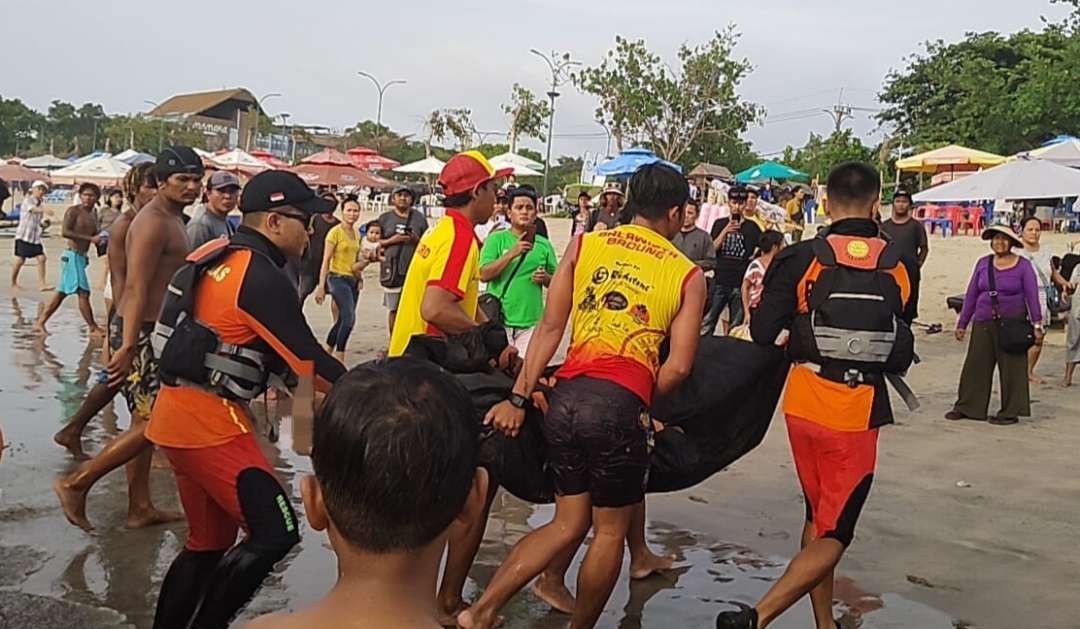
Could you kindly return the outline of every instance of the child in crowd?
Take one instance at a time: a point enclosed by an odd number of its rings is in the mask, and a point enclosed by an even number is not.
[[[745,305],[746,323],[749,324],[751,310],[757,306],[761,299],[765,274],[772,261],[785,244],[783,233],[775,230],[766,230],[759,240],[757,257],[752,260],[745,273],[742,288],[742,298]]]
[[[383,628],[438,628],[434,593],[449,526],[458,518],[479,518],[487,491],[487,476],[477,469],[480,424],[470,397],[454,378],[430,362],[400,358],[359,365],[339,380],[329,394],[314,424],[312,460],[315,475],[302,478],[301,491],[308,520],[314,530],[326,530],[338,563],[338,581],[326,597],[300,612],[265,615],[248,624],[249,629],[278,629],[320,627]]]
[[[359,257],[352,267],[354,277],[357,279],[359,289],[363,289],[363,272],[372,262],[381,262],[384,258],[384,252],[378,243],[382,237],[382,228],[378,221],[372,220],[364,226],[363,237],[360,243],[360,250]]]

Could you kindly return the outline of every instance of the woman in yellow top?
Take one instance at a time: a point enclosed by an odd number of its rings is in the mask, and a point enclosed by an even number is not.
[[[346,344],[355,324],[356,309],[360,290],[360,274],[368,261],[359,259],[360,239],[356,226],[361,213],[359,202],[352,197],[343,203],[341,211],[342,221],[327,233],[319,283],[314,298],[319,305],[323,304],[328,290],[338,310],[338,315],[326,338],[327,349],[344,364]]]

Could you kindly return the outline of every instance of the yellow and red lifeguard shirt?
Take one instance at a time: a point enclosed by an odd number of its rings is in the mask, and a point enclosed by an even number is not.
[[[557,376],[564,379],[586,376],[607,380],[625,387],[649,405],[660,365],[659,350],[682,303],[683,293],[688,280],[701,270],[664,237],[651,229],[637,225],[623,225],[610,230],[585,234],[579,238],[575,268],[571,342],[567,357]]]
[[[459,210],[449,209],[436,225],[422,236],[408,270],[403,286],[388,352],[391,357],[402,355],[413,335],[439,335],[443,333],[426,322],[421,315],[421,306],[424,293],[428,286],[436,286],[452,293],[459,299],[462,308],[468,316],[475,317],[479,295],[479,243],[471,223]]]

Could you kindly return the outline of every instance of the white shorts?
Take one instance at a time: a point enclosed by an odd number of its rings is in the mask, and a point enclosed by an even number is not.
[[[506,330],[508,340],[518,351],[519,356],[524,359],[526,351],[536,326],[528,328],[515,328],[507,327]]]

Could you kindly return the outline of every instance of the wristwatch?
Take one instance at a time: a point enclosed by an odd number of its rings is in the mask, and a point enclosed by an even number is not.
[[[507,400],[514,407],[520,409],[524,409],[528,402],[528,398],[524,396],[520,395],[516,393],[511,393]]]

